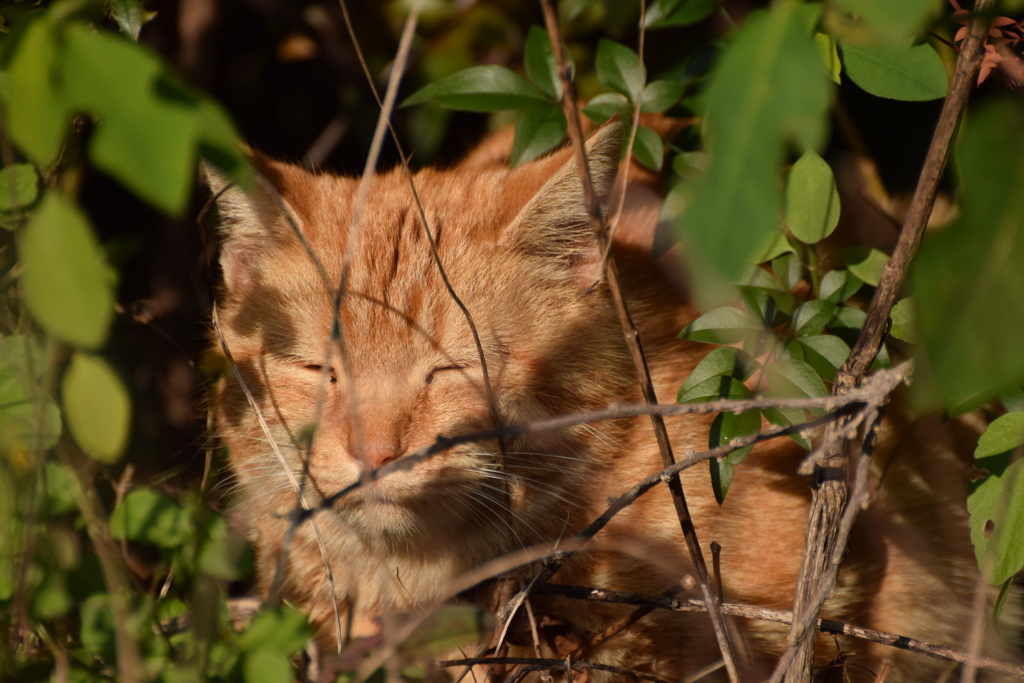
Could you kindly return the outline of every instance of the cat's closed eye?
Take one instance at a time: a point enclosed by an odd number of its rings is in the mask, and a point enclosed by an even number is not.
[[[306,369],[314,372],[318,374],[322,372],[324,366],[317,364],[305,364],[304,367]],[[336,374],[334,368],[328,368],[329,378],[331,384],[337,383],[337,379]]]
[[[438,366],[429,371],[425,377],[424,384],[431,384],[437,377],[439,375],[446,372],[459,371],[465,370],[466,366],[461,364],[452,364],[450,365]]]

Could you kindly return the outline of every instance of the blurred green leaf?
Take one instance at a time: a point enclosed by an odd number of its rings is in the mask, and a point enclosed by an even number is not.
[[[433,659],[444,654],[483,640],[487,633],[494,629],[495,619],[489,612],[473,605],[462,603],[441,606],[413,630],[412,634],[401,644],[400,651],[406,657]]]
[[[77,504],[73,492],[76,485],[75,474],[64,465],[53,461],[47,461],[46,466],[46,482],[48,505],[48,512],[53,515],[58,515],[77,509]]]
[[[53,191],[48,191],[24,232],[21,248],[24,294],[30,311],[44,329],[68,343],[87,348],[95,348],[103,344],[113,312],[113,297],[102,252],[85,217],[78,208]]]
[[[814,148],[824,141],[825,115],[828,104],[827,76],[816,46],[799,16],[799,3],[783,0],[767,11],[752,13],[732,44],[725,49],[709,86],[706,124],[712,161],[706,177],[697,183],[692,203],[681,220],[695,259],[707,259],[732,281],[739,277],[752,257],[777,227],[780,199],[776,180],[786,139],[794,138],[801,149]]]
[[[822,277],[819,288],[821,298],[837,304],[844,302],[859,291],[864,283],[845,268],[832,269]]]
[[[285,654],[272,650],[252,650],[246,652],[242,660],[242,669],[245,683],[289,683],[295,679],[289,659]]]
[[[27,26],[8,67],[6,122],[11,139],[34,161],[41,166],[50,162],[67,126],[66,108],[55,85],[58,56],[56,38],[47,18],[38,18]]]
[[[915,327],[913,308],[913,300],[909,297],[896,303],[891,310],[890,315],[892,322],[889,332],[890,335],[905,342],[915,343],[917,338]]]
[[[204,573],[222,580],[231,581],[242,579],[250,573],[252,568],[252,555],[247,543],[241,538],[231,535],[228,531],[226,522],[221,517],[215,517],[209,526],[207,537],[200,550],[198,558],[198,568]]]
[[[902,0],[895,2],[884,0],[838,0],[838,4],[849,12],[859,16],[884,37],[892,41],[897,41],[925,27],[926,19],[937,13],[944,4],[941,0]]]
[[[544,93],[525,79],[507,68],[499,65],[485,65],[471,67],[427,85],[403,101],[401,107],[433,101],[442,106],[454,109],[485,112],[522,107],[546,100]]]
[[[197,102],[168,78],[159,59],[142,47],[112,34],[94,32],[84,24],[74,23],[66,28],[62,63],[66,103],[71,109],[96,112],[100,123],[90,140],[89,151],[92,161],[138,195],[169,214],[178,215],[183,211],[194,182],[196,111]]]
[[[725,306],[711,310],[689,324],[678,335],[686,340],[720,344],[730,344],[739,342],[753,331],[760,331],[764,329],[761,322],[743,310],[729,306]]]
[[[878,286],[883,268],[890,257],[880,250],[864,247],[854,247],[840,250],[839,257],[851,273],[865,283],[873,287]]]
[[[862,328],[866,319],[866,313],[862,310],[846,306],[837,308],[833,319],[829,322],[828,327],[833,328],[842,328],[851,329],[859,332]]]
[[[683,85],[677,81],[665,80],[658,80],[650,82],[644,89],[641,100],[641,111],[647,113],[658,113],[663,112],[677,103],[683,94]]]
[[[804,272],[804,268],[802,263],[795,253],[786,253],[773,260],[772,264],[772,268],[775,275],[780,281],[783,287],[787,291],[792,290],[802,280]]]
[[[770,408],[762,411],[765,418],[771,423],[776,426],[785,427],[803,423],[806,419],[804,412],[800,410]],[[812,449],[812,444],[809,439],[799,434],[792,434],[788,437],[803,448],[809,451]]]
[[[127,443],[131,419],[131,404],[127,390],[117,375],[101,357],[76,352],[64,376],[62,384],[63,403],[69,428],[76,441],[85,453],[102,463],[111,464],[119,459]]]
[[[188,519],[176,502],[166,495],[152,488],[142,486],[131,489],[114,509],[109,522],[111,536],[117,540],[126,540],[143,542],[169,549],[180,546],[188,537],[192,530]]]
[[[836,42],[828,35],[819,32],[814,34],[815,43],[818,48],[827,70],[830,79],[837,84],[841,83],[840,77],[842,65],[839,55]]]
[[[69,612],[73,605],[72,599],[67,589],[66,578],[62,573],[50,571],[46,580],[38,589],[32,601],[32,613],[39,620],[50,620],[58,618]]]
[[[651,29],[692,24],[701,21],[712,13],[718,4],[717,0],[665,0],[664,2],[650,3],[645,16],[645,27]]]
[[[944,97],[948,88],[948,76],[941,59],[932,47],[926,43],[910,47],[892,45],[864,46],[841,43],[840,47],[846,75],[855,83],[867,92],[880,97],[908,101],[926,101]]]
[[[560,104],[543,103],[528,107],[521,114],[516,124],[515,135],[511,155],[511,165],[515,166],[542,156],[557,146],[566,138],[567,126],[564,112]]]
[[[636,101],[637,96],[642,94],[643,88],[647,78],[646,69],[640,62],[637,53],[625,46],[610,40],[602,38],[598,43],[595,61],[596,74],[599,81],[608,88],[625,96],[631,103]]]
[[[21,164],[13,164],[0,170],[0,210],[8,211],[13,209],[27,207],[35,201],[38,195],[38,176],[33,165],[23,163]]]
[[[1006,132],[1017,130],[1024,119],[1024,108],[1016,100],[1003,100],[978,109],[968,120],[959,145],[959,163],[963,186],[963,217],[953,225],[935,234],[927,235],[914,267],[913,286],[917,328],[933,369],[936,383],[947,400],[956,403],[971,395],[1024,378],[1024,322],[1024,279],[1020,275],[1024,258],[1024,183],[1024,139]]]
[[[836,309],[836,305],[826,300],[811,300],[802,304],[793,312],[791,325],[794,333],[798,336],[817,335],[821,334],[825,327],[834,316]]]
[[[721,347],[712,350],[696,365],[684,382],[678,393],[677,401],[682,402],[681,398],[698,385],[709,379],[720,376],[728,376],[742,381],[747,379],[760,365],[748,354],[740,349],[733,347]]]
[[[764,246],[760,252],[755,253],[751,260],[751,263],[758,264],[769,262],[781,255],[788,253],[794,253],[794,248],[790,243],[785,232],[781,230],[777,230],[767,239]]]
[[[548,32],[539,26],[530,26],[524,50],[524,66],[527,74],[537,88],[555,102],[560,101],[562,89],[557,67],[557,63]],[[563,51],[569,57],[568,50]]]
[[[774,326],[777,322],[776,318],[780,313],[786,316],[792,315],[796,306],[796,299],[792,294],[776,289],[769,289],[760,287],[740,286],[740,293],[741,299],[748,312],[759,317],[766,328]]]
[[[832,233],[838,224],[840,213],[840,199],[831,167],[811,149],[807,149],[792,167],[787,177],[785,187],[785,216],[788,227],[796,238],[808,245],[815,244]]]
[[[290,655],[302,649],[307,641],[313,634],[306,617],[292,608],[283,605],[263,609],[253,620],[249,627],[239,636],[239,647],[247,653],[264,651],[286,656]]]
[[[989,475],[969,485],[968,506],[970,517],[971,538],[981,572],[992,585],[999,585],[1011,578],[1024,567],[1024,537],[1019,533],[1024,527],[1024,470],[1020,450],[1024,442],[1024,413],[1017,412],[1004,415],[994,421],[982,436],[975,452],[975,466]]]
[[[603,93],[590,100],[583,108],[583,113],[596,123],[601,124],[618,114],[623,114],[625,119],[629,117],[628,100],[623,96],[617,93]]]
[[[661,171],[664,158],[664,144],[660,136],[653,130],[645,126],[639,126],[637,129],[632,151],[637,160],[645,166],[656,171]]]

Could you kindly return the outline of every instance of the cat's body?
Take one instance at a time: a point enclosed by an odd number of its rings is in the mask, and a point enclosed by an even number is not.
[[[313,175],[293,166],[257,159],[265,183],[248,193],[230,188],[219,201],[225,229],[221,326],[237,366],[311,506],[359,480],[363,473],[429,445],[440,435],[453,436],[494,426],[476,346],[465,317],[443,284],[404,174],[396,171],[375,178],[349,247],[359,180]],[[499,419],[508,425],[641,400],[638,385],[602,274],[600,257],[585,213],[578,174],[568,150],[512,170],[501,164],[501,145],[492,143],[450,171],[425,170],[414,179],[446,273],[478,329]],[[372,633],[381,614],[427,608],[449,597],[459,576],[492,559],[528,546],[551,547],[590,524],[613,497],[662,466],[648,419],[603,422],[506,441],[465,444],[353,491],[317,517],[344,615],[350,610],[355,635]],[[966,465],[951,426],[934,422],[887,428],[877,457],[887,472],[872,507],[862,514],[827,617],[930,641],[963,645],[974,578],[962,500]],[[706,465],[683,472],[683,483],[702,545],[721,543],[721,573],[726,601],[789,610],[802,555],[809,489],[793,472],[803,453],[791,443],[778,441],[755,451],[738,471],[723,508],[713,500]],[[670,400],[706,350],[675,336],[697,314],[657,272],[649,253],[660,202],[651,177],[634,181],[614,250],[661,401]],[[660,486],[624,511],[555,577],[558,582],[658,595],[694,573],[667,490]],[[572,632],[575,655],[676,680],[720,658],[706,615],[653,612],[595,649],[585,644],[631,608],[551,598],[534,598],[535,611]],[[223,380],[215,399],[218,421],[243,497],[238,513],[257,549],[262,590],[271,585],[296,495],[236,380]],[[334,634],[334,619],[324,563],[311,524],[304,523],[291,544],[284,574],[283,594],[309,612],[324,635]],[[750,681],[767,674],[785,642],[785,626],[734,619],[734,634]],[[876,670],[884,657],[897,660],[889,680],[932,680],[943,664],[862,642],[842,640],[852,663]],[[589,145],[595,185],[606,195],[617,165],[618,133],[605,127]],[[667,420],[677,453],[706,448],[710,416]],[[334,293],[348,252],[352,262],[340,316],[345,362],[333,344],[324,382],[321,376],[335,314]],[[300,454],[322,390],[324,395],[306,479]],[[819,637],[818,665],[840,654],[830,638]],[[916,473],[928,457],[927,480]]]

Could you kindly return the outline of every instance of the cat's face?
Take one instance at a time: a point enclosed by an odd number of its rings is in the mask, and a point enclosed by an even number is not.
[[[312,498],[329,498],[379,467],[429,446],[440,436],[455,436],[516,423],[603,405],[623,356],[600,276],[599,257],[584,209],[577,170],[565,154],[513,171],[495,167],[419,173],[415,178],[427,224],[438,248],[436,259],[405,175],[398,171],[376,178],[354,224],[359,180],[312,175],[293,167],[257,159],[263,180],[254,190],[229,189],[219,201],[224,227],[221,327],[240,374],[295,477],[308,482]],[[398,471],[339,498],[333,506],[348,528],[367,538],[407,542],[433,528],[445,533],[507,529],[529,509],[541,512],[562,505],[588,464],[583,429],[508,441],[503,447],[495,440],[460,445],[406,471]],[[218,396],[220,429],[228,444],[235,474],[259,509],[274,513],[294,505],[294,491],[238,381],[223,380]],[[591,142],[592,165],[601,188],[609,185],[618,152],[618,131],[609,127]],[[492,392],[488,396],[482,360],[465,314],[444,282],[437,259],[476,327]],[[336,297],[344,273],[344,295]],[[308,451],[308,479],[302,469]]]

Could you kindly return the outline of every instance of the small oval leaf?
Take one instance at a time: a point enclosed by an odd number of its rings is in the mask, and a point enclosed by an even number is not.
[[[77,352],[63,378],[62,387],[64,408],[70,431],[83,451],[98,461],[109,464],[116,462],[121,455],[128,440],[131,412],[130,400],[127,391],[117,374],[99,357]]]
[[[448,108],[483,112],[517,108],[546,100],[545,94],[525,79],[509,69],[499,65],[482,65],[468,68],[441,79],[421,89],[402,102],[403,107],[430,101]]]
[[[813,150],[808,149],[793,166],[788,175],[785,186],[785,214],[787,225],[795,237],[806,244],[815,244],[829,235],[837,226],[840,213],[840,199],[831,167]]]
[[[911,47],[892,45],[864,46],[841,43],[842,60],[847,76],[863,89],[876,96],[905,101],[926,101],[945,97],[948,87],[948,77],[941,58],[929,44],[925,43]]]
[[[30,311],[42,327],[52,334],[73,345],[95,349],[104,343],[113,311],[113,296],[103,255],[86,218],[79,209],[55,192],[47,191],[42,203],[25,230],[21,248],[25,298]]]
[[[645,166],[656,171],[661,171],[664,158],[664,144],[660,136],[652,129],[645,126],[639,126],[636,132],[632,150],[635,157]]]
[[[733,344],[741,341],[752,332],[759,332],[764,330],[763,325],[755,318],[745,311],[734,307],[726,306],[711,310],[688,325],[680,333],[680,337],[692,341],[721,344]]]
[[[13,164],[0,170],[0,210],[9,211],[13,209],[27,207],[35,201],[38,195],[38,176],[33,165],[23,163],[21,164]]]
[[[510,162],[514,166],[540,157],[558,145],[565,139],[567,127],[564,111],[560,105],[544,103],[532,106],[524,110],[517,121]]]
[[[645,68],[641,63],[637,54],[626,46],[604,38],[599,41],[595,61],[595,67],[598,80],[607,87],[625,96],[630,102],[634,102],[641,93],[647,77]]]

